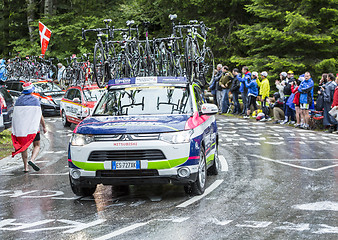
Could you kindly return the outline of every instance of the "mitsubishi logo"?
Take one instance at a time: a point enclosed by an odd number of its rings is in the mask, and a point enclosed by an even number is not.
[[[124,135],[122,135],[119,140],[122,141],[132,141],[133,139],[130,135],[126,134]]]

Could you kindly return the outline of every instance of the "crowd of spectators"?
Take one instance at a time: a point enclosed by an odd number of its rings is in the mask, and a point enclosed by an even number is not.
[[[279,73],[279,79],[275,80],[275,86],[277,90],[270,98],[270,83],[266,70],[260,73],[256,72],[250,72],[248,67],[244,66],[239,73],[237,68],[230,70],[228,66],[223,66],[219,63],[214,73],[214,77],[210,83],[209,88],[213,96],[214,101],[218,106],[221,113],[229,113],[237,115],[241,115],[245,118],[255,117],[259,121],[268,121],[273,120],[273,124],[290,124],[297,128],[310,129],[310,116],[314,114],[322,115],[323,123],[328,132],[337,132],[338,118],[337,114],[338,110],[338,73],[336,77],[331,73],[323,74],[319,84],[318,98],[314,102],[314,82],[309,71],[302,74],[296,79],[293,71],[283,72]],[[241,95],[242,105],[238,100]]]

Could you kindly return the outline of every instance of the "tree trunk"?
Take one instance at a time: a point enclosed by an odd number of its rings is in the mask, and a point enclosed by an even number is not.
[[[53,0],[45,0],[44,9],[44,14],[47,18],[49,15],[53,15]]]
[[[10,13],[9,4],[8,0],[3,0],[3,18],[4,16],[3,23],[3,39],[4,47],[2,55],[9,56],[9,31],[9,17]]]
[[[27,22],[28,28],[30,39],[30,40],[33,44],[34,40],[34,27],[31,25],[35,18],[34,14],[35,4],[34,0],[27,0]]]

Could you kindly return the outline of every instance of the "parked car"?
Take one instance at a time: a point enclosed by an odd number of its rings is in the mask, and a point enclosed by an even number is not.
[[[5,127],[3,119],[2,109],[0,107],[0,134],[5,128]]]
[[[37,80],[32,82],[35,88],[33,95],[37,97],[40,101],[41,106],[43,115],[59,115],[60,109],[60,103],[63,96],[65,92],[56,84],[49,80]],[[19,80],[10,80],[5,82],[5,85],[11,95],[16,98],[21,95],[23,90],[22,85],[26,82]]]
[[[65,127],[69,127],[72,123],[77,124],[92,113],[93,108],[102,95],[106,89],[99,88],[96,84],[94,85],[90,85],[83,87],[75,86],[68,88],[64,96],[61,101],[60,108],[60,114],[62,118],[62,122]]]
[[[188,193],[202,194],[206,187],[207,171],[211,174],[218,174],[220,167],[218,155],[218,134],[215,114],[219,111],[216,105],[206,103],[200,87],[194,83],[189,83],[185,77],[137,77],[128,79],[116,79],[109,82],[107,91],[98,102],[92,114],[77,125],[71,138],[68,153],[68,162],[70,170],[70,185],[75,195],[84,196],[94,194],[97,184],[112,185],[129,185],[154,183],[159,184],[181,184]]]
[[[11,127],[12,117],[13,112],[14,108],[14,103],[15,103],[14,99],[9,93],[5,87],[1,86],[0,87],[0,103],[2,110],[3,120],[5,128],[7,128]]]

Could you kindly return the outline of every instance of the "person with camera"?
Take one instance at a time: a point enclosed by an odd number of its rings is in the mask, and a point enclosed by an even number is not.
[[[231,86],[232,81],[234,77],[233,76],[231,72],[229,72],[229,68],[227,66],[223,66],[222,71],[222,76],[219,81],[219,85],[222,89],[221,111],[223,113],[227,113],[230,106],[229,98],[229,94]]]
[[[303,77],[301,77],[297,80],[292,82],[291,85],[291,90],[294,95],[293,104],[294,102],[295,108],[296,123],[295,126],[296,128],[300,128],[302,119],[301,115],[300,102],[300,94],[298,91],[299,85],[305,78]]]
[[[335,89],[337,86],[334,75],[330,72],[328,75],[327,83],[323,86],[322,86],[320,91],[323,95],[324,99],[324,110],[323,114],[324,118],[323,121],[323,125],[329,128],[326,132],[331,133],[337,130],[337,124],[338,124],[335,118],[329,114],[330,109],[331,111],[331,106],[333,102],[333,98]]]

